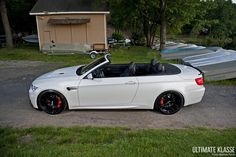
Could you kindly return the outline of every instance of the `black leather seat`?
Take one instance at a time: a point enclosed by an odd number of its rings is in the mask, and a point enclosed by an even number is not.
[[[161,72],[164,72],[165,70],[165,69],[164,65],[158,62],[156,61],[158,60],[152,59],[149,66],[149,73],[153,74]]]
[[[135,76],[136,70],[136,64],[132,62],[131,61],[129,68],[129,76]]]
[[[157,65],[158,64],[157,61],[158,60],[152,59],[150,63],[149,72],[150,73],[157,73],[158,72]]]
[[[130,76],[135,76],[136,70],[136,66],[134,62],[131,62],[128,67],[129,68],[125,69],[125,71],[120,75],[121,77]]]

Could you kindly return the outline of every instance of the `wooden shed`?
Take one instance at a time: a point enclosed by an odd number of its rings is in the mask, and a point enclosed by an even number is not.
[[[30,15],[35,15],[36,19],[40,50],[44,52],[66,52],[64,53],[73,52],[82,52],[94,49],[107,49],[106,21],[106,17],[109,12],[105,8],[105,7],[98,3],[97,0],[38,0],[35,5],[30,12]]]

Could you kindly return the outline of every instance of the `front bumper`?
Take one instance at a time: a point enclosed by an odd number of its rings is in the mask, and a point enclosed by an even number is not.
[[[35,108],[38,109],[37,101],[37,97],[40,91],[38,88],[36,91],[34,91],[31,89],[29,89],[29,97],[31,105]]]

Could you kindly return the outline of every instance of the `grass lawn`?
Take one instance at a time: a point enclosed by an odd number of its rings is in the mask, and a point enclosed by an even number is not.
[[[85,127],[60,128],[50,127],[42,127],[40,128],[14,129],[10,128],[0,128],[0,153],[2,157],[24,157],[28,156],[33,157],[76,157],[80,156],[85,157],[129,157],[136,157],[140,156],[144,157],[153,156],[164,156],[168,157],[177,156],[183,157],[198,156],[213,156],[210,154],[203,154],[205,153],[195,154],[192,153],[192,147],[203,146],[232,146],[236,147],[236,129],[214,130],[216,129],[178,129],[174,130],[162,129],[155,130],[151,129],[145,130],[140,130],[124,128],[107,128]]]
[[[226,86],[236,86],[236,78],[232,79],[225,80],[213,81],[206,81],[205,84],[221,85]]]
[[[92,61],[88,55],[79,54],[71,55],[49,55],[43,54],[39,51],[37,47],[30,47],[20,46],[22,47],[11,49],[1,48],[0,51],[0,60],[34,60],[41,61],[60,62],[64,62],[65,66],[83,64]],[[130,49],[126,48],[114,49],[110,52],[112,55],[112,62],[115,63],[127,63],[132,61],[137,62],[150,62],[151,59],[155,59],[160,60],[160,56],[158,52],[148,48],[142,47],[131,47]]]

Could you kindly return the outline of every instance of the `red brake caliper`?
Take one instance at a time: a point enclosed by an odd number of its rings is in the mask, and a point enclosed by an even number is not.
[[[159,104],[160,102],[160,106],[164,106],[164,100],[165,99],[161,98]]]
[[[60,97],[57,97],[57,101],[58,99],[57,103],[57,107],[60,108],[62,106],[62,102]]]

